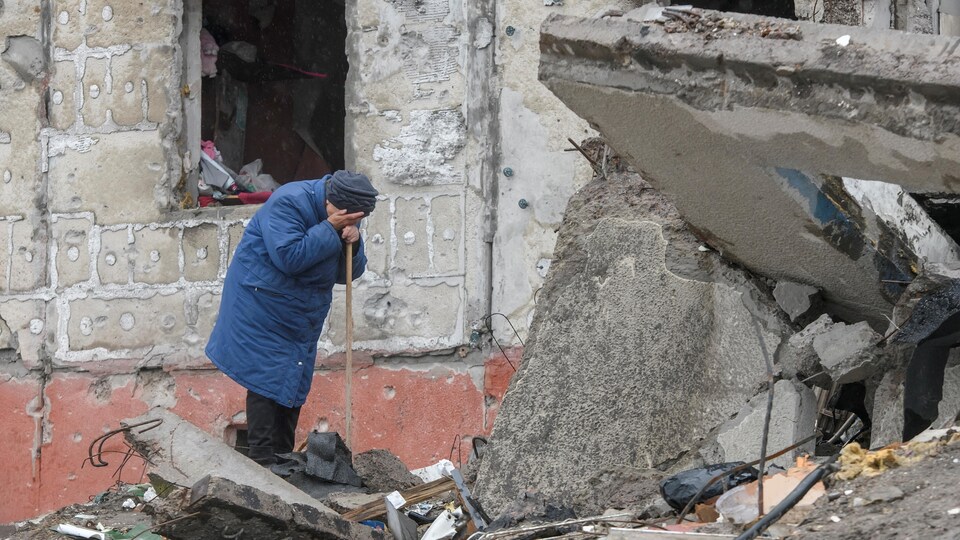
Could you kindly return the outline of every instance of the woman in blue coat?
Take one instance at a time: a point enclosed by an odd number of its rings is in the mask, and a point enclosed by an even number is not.
[[[275,454],[292,452],[299,411],[309,392],[317,353],[317,343],[331,303],[333,285],[346,283],[346,243],[356,243],[353,259],[353,278],[359,277],[365,270],[366,259],[357,223],[375,209],[377,192],[365,175],[346,171],[339,171],[322,179],[288,183],[277,190],[252,218],[245,231],[226,275],[218,318],[206,348],[206,354],[219,369],[246,389],[249,457],[266,466],[276,462]]]

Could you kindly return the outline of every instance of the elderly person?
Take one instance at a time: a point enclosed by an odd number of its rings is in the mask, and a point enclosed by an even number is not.
[[[205,352],[219,369],[247,390],[246,405],[249,457],[266,467],[276,462],[276,454],[291,452],[300,410],[310,390],[317,352],[317,343],[331,304],[333,285],[346,283],[346,244],[356,243],[353,258],[354,279],[364,273],[366,259],[357,223],[375,209],[377,192],[365,175],[346,171],[338,171],[321,179],[288,183],[277,190],[256,213],[246,229],[226,275],[218,318]]]

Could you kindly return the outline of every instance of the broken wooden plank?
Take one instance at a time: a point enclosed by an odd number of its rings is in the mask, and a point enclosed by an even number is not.
[[[411,488],[400,493],[406,501],[408,505],[426,501],[458,488],[452,478],[445,477],[434,481]],[[367,504],[345,513],[341,515],[346,519],[354,521],[362,521],[385,516],[387,511],[382,499]]]

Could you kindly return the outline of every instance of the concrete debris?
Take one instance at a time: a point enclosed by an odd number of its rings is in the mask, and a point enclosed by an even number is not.
[[[591,477],[582,480],[582,485],[574,489],[571,504],[585,514],[597,514],[609,509],[629,511],[641,519],[658,518],[670,512],[670,507],[659,493],[659,484],[667,475],[661,470],[629,467],[614,467],[600,472]]]
[[[819,307],[819,290],[815,287],[789,281],[779,281],[773,291],[773,295],[778,304],[790,318],[791,321],[795,322],[810,311]]]
[[[781,380],[774,385],[774,401],[770,419],[768,448],[785,448],[794,444],[813,433],[815,429],[817,416],[817,401],[812,389],[793,381]],[[763,430],[767,398],[766,394],[762,393],[751,399],[736,417],[722,427],[716,439],[725,461],[751,461],[760,456],[760,434]],[[771,463],[785,467],[793,463],[795,455],[812,454],[814,449],[814,442],[812,441],[793,452],[775,459]]]
[[[830,380],[828,376],[816,377],[822,370],[819,358],[813,345],[815,338],[825,332],[835,324],[829,315],[824,314],[798,332],[790,336],[785,347],[781,351],[779,358],[779,364],[783,376],[788,378],[809,379],[808,384],[829,387]]]
[[[881,342],[881,336],[872,330],[868,323],[862,322],[852,325],[836,323],[814,338],[813,345],[821,364],[835,383],[842,384],[865,380],[878,370],[878,356],[876,346]]]
[[[499,530],[515,528],[525,524],[538,523],[548,523],[559,522],[576,517],[576,512],[571,508],[555,501],[551,501],[536,491],[528,490],[503,507],[500,512],[489,525],[487,532],[495,532]]]
[[[33,37],[27,36],[12,36],[6,38],[4,50],[0,54],[0,58],[9,64],[23,81],[29,84],[44,77],[47,69],[47,61],[43,46],[40,41]]]
[[[500,513],[526,486],[535,485],[547,500],[566,500],[579,482],[609,468],[610,463],[647,468],[682,467],[713,432],[752,398],[765,378],[764,361],[751,318],[763,320],[763,338],[770,350],[776,350],[789,334],[774,300],[753,284],[749,277],[726,263],[717,252],[698,252],[701,241],[688,230],[670,203],[633,172],[608,170],[606,180],[594,180],[569,201],[546,286],[539,294],[538,307],[526,345],[522,367],[499,412],[489,448],[481,463],[475,492],[489,512]]]
[[[368,493],[336,492],[330,494],[321,501],[332,509],[341,514],[351,511],[363,506],[382,500],[384,494],[378,493],[366,494]]]
[[[248,484],[241,484],[216,476],[208,476],[191,487],[189,504],[185,509],[183,518],[160,528],[161,534],[174,540],[190,540],[200,538],[217,538],[232,534],[253,538],[279,538],[288,537],[310,539],[371,539],[384,538],[383,534],[367,526],[341,519],[338,515],[318,510],[315,505],[292,504],[277,496],[266,493]]]
[[[887,327],[886,316],[924,260],[898,231],[877,222],[846,192],[843,177],[879,180],[899,184],[908,192],[957,193],[960,162],[954,148],[960,138],[957,99],[943,100],[939,89],[960,87],[960,59],[939,54],[954,44],[953,38],[848,28],[849,46],[837,46],[838,29],[825,25],[695,10],[665,24],[637,22],[619,18],[587,19],[550,15],[542,27],[540,78],[562,101],[601,132],[614,147],[644,171],[644,178],[674,202],[688,224],[726,257],[767,278],[807,283],[822,289],[826,311],[847,322],[869,321],[876,330]],[[912,110],[914,100],[922,100],[924,106]],[[897,96],[878,101],[875,95]],[[886,207],[873,200],[873,209]]]
[[[411,473],[397,456],[385,449],[375,449],[358,454],[353,457],[353,467],[361,478],[364,486],[375,491],[384,492],[407,489],[423,483],[421,478]]]
[[[336,515],[333,511],[263,467],[166,409],[154,408],[144,415],[124,422],[127,426],[155,419],[163,420],[162,424],[147,431],[130,431],[125,434],[128,442],[151,463],[151,472],[168,483],[184,486],[192,486],[209,475],[241,485],[255,485],[257,490],[289,504],[298,504],[310,507],[318,512]]]

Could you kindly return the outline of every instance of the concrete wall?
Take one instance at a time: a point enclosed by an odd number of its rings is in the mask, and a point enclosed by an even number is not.
[[[200,77],[189,50],[198,46],[199,1],[9,0],[0,3],[0,304],[0,403],[5,411],[0,428],[12,460],[0,475],[9,490],[0,507],[0,522],[28,517],[87,497],[112,483],[113,469],[80,468],[90,441],[126,418],[161,403],[211,432],[226,437],[244,421],[241,389],[211,368],[202,351],[217,312],[223,275],[254,208],[187,210],[190,178],[196,178]],[[603,2],[548,6],[511,0],[348,0],[350,77],[347,84],[347,164],[370,174],[384,195],[378,210],[365,225],[370,263],[354,297],[360,371],[355,384],[355,450],[389,447],[414,467],[448,456],[453,438],[487,434],[512,370],[485,338],[473,349],[466,344],[487,313],[504,312],[525,336],[535,293],[544,280],[567,196],[589,178],[587,162],[567,149],[566,137],[581,141],[589,128],[536,82],[537,28],[548,13],[593,14]],[[342,421],[343,303],[339,295],[323,336],[314,393],[301,418],[301,428],[339,429]],[[510,328],[499,317],[492,323],[516,365],[521,351]]]

